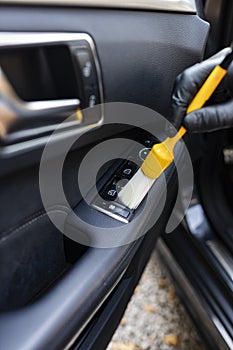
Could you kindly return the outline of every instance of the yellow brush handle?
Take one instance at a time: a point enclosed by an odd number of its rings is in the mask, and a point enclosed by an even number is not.
[[[212,95],[228,71],[220,66],[218,64],[212,71],[200,89],[197,93],[192,101],[189,105],[187,109],[187,114],[188,114],[203,107]],[[173,152],[174,147],[180,138],[184,137],[182,136],[188,131],[182,126],[174,137],[170,138],[167,138],[164,142],[169,151]]]
[[[156,144],[152,147],[151,151],[144,162],[141,168],[145,175],[151,178],[155,179],[170,165],[174,158],[173,152],[176,144],[183,136],[187,131],[182,125],[174,137],[165,139],[162,143]],[[218,86],[228,71],[220,66],[218,64],[212,71],[200,89],[197,93],[187,109],[187,114],[192,112],[203,107],[206,102],[211,96]]]
[[[187,109],[187,114],[188,114],[194,111],[203,107],[204,105],[209,99],[216,89],[228,71],[224,69],[221,66],[217,65],[212,71],[200,89],[197,93]]]

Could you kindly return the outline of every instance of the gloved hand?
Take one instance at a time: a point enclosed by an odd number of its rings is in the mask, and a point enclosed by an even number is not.
[[[187,69],[176,78],[175,84],[172,96],[169,121],[174,125],[174,128],[168,126],[167,132],[170,137],[173,136],[182,124],[190,132],[204,132],[233,127],[233,64],[229,67],[226,75],[223,80],[224,85],[230,93],[230,100],[228,95],[228,98],[226,102],[205,107],[186,115],[186,111],[188,106],[208,76],[214,67],[222,62],[226,55],[230,52],[231,48],[226,48],[208,59]]]

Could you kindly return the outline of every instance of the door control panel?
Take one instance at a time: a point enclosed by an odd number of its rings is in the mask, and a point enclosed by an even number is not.
[[[118,198],[118,194],[121,190],[133,176],[136,172],[140,166],[136,165],[131,159],[127,160],[121,164],[115,173],[110,179],[103,187],[100,191],[99,196],[93,201],[92,206],[96,209],[116,219],[125,223],[129,222],[132,216],[134,211],[126,207],[120,202]]]
[[[129,208],[124,206],[118,198],[118,194],[121,190],[135,174],[151,149],[151,147],[158,141],[154,138],[143,138],[142,136],[142,140],[137,140],[141,143],[142,147],[138,149],[133,149],[129,158],[122,162],[114,173],[101,189],[100,188],[99,194],[91,203],[92,207],[101,212],[115,219],[124,223],[130,222],[133,217],[135,210]]]

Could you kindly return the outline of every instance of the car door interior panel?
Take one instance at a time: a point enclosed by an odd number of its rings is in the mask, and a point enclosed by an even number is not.
[[[7,1],[0,5],[0,66],[1,70],[0,93],[0,198],[1,202],[0,241],[0,326],[1,348],[10,350],[55,349],[105,349],[125,309],[158,237],[164,230],[177,195],[177,175],[173,165],[166,171],[165,178],[168,188],[164,209],[159,219],[146,235],[139,234],[147,230],[148,221],[156,214],[153,198],[163,198],[163,180],[159,179],[146,202],[146,211],[141,207],[127,220],[115,220],[128,214],[121,211],[111,217],[96,209],[95,198],[89,206],[83,199],[77,181],[77,176],[81,162],[89,151],[101,142],[119,137],[134,138],[142,143],[149,137],[133,126],[120,125],[117,115],[114,123],[108,123],[108,114],[104,104],[113,103],[127,103],[140,105],[152,109],[169,119],[169,103],[175,78],[183,69],[201,60],[204,52],[209,29],[208,23],[201,19],[195,11],[194,1],[179,1],[172,8],[172,1],[146,1],[137,7],[132,1],[109,5],[105,0],[95,4],[91,1],[46,2],[38,1],[21,5],[15,1]],[[78,141],[73,144],[64,162],[62,176],[65,195],[73,213],[69,212],[57,195],[46,212],[41,198],[39,169],[42,152],[52,133],[70,115],[69,119],[56,133],[57,154],[47,160],[49,165],[56,164],[56,158],[72,136],[80,134]],[[110,248],[87,245],[107,234],[108,228],[123,238],[116,248],[111,241]],[[117,173],[124,162],[119,160],[106,166],[99,175],[99,182],[103,187]],[[50,216],[63,214],[65,235],[51,222]],[[6,99],[9,114],[12,118],[9,123],[3,117],[2,107]],[[56,186],[50,173],[49,191],[56,193]],[[177,160],[183,162],[181,148],[177,148]],[[80,244],[72,239],[76,234],[84,238]],[[103,327],[108,330],[103,335]],[[9,338],[9,332],[15,335]]]

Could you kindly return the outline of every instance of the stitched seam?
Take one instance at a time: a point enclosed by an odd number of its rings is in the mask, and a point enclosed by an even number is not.
[[[7,234],[21,226],[25,223],[31,220],[45,212],[45,210],[43,209],[40,210],[28,216],[25,221],[12,226],[13,227],[8,228],[2,232],[3,235]]]
[[[11,229],[6,231],[1,235],[0,242],[5,238],[17,233],[18,232],[34,223],[43,217],[47,215],[47,213],[46,212],[41,210],[41,211],[36,214],[31,215],[29,218],[31,218],[30,220],[22,224],[15,227],[16,228],[11,228]],[[36,217],[34,216],[37,215]]]

